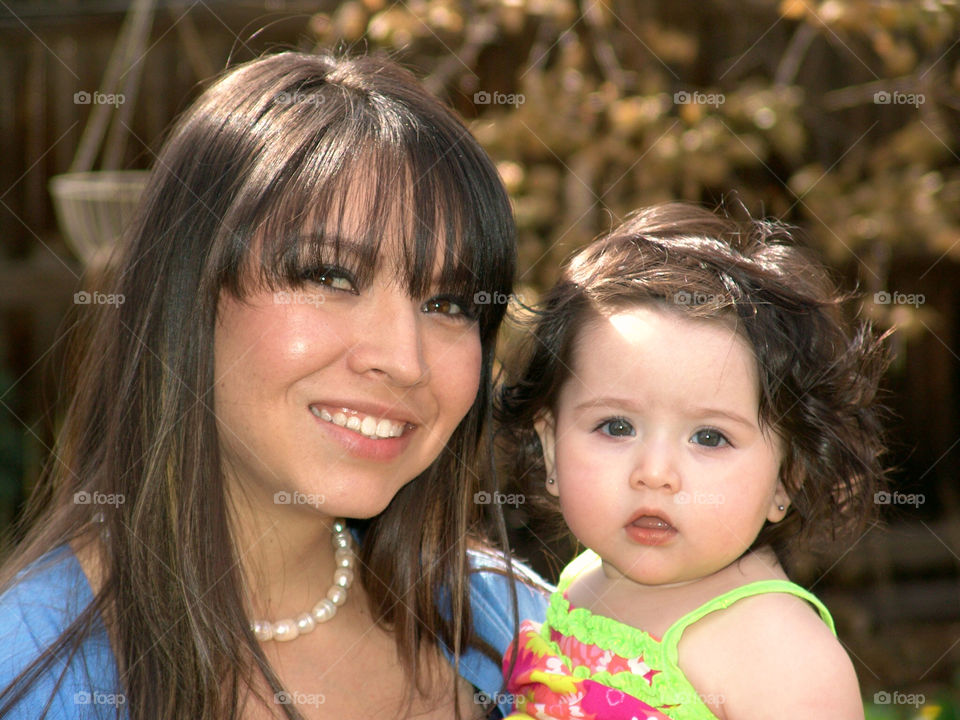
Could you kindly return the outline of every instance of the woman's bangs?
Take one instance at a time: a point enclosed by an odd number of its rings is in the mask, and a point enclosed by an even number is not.
[[[510,288],[513,271],[512,228],[500,218],[485,220],[487,214],[509,213],[509,207],[484,209],[491,204],[489,199],[475,196],[469,179],[476,170],[466,170],[446,157],[415,147],[405,153],[392,149],[357,154],[346,152],[355,141],[335,140],[336,152],[328,147],[299,160],[295,172],[284,173],[286,181],[273,185],[266,206],[258,216],[264,219],[250,230],[259,247],[259,283],[273,289],[299,287],[322,267],[338,266],[348,270],[360,288],[367,286],[381,267],[381,253],[400,247],[400,259],[389,268],[411,297],[419,299],[442,293],[468,302],[478,317],[485,316],[484,298],[500,296]]]

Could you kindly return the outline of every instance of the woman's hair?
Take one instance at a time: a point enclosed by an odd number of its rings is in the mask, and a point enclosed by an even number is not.
[[[601,315],[640,304],[652,304],[695,318],[711,318],[731,323],[752,349],[759,370],[759,425],[782,440],[783,458],[779,474],[792,503],[783,521],[765,524],[751,548],[772,547],[783,562],[797,549],[821,551],[863,530],[875,516],[874,493],[884,486],[882,408],[876,401],[879,380],[886,366],[886,350],[867,324],[853,325],[844,318],[843,305],[848,298],[837,291],[823,266],[795,244],[787,227],[777,222],[738,222],[692,205],[671,202],[639,211],[617,228],[576,253],[564,267],[559,280],[535,310],[535,325],[509,367],[495,410],[502,438],[530,492],[543,496],[544,460],[533,422],[545,412],[555,412],[559,391],[572,372],[577,338],[585,323]]]
[[[92,606],[0,698],[0,716],[15,703],[29,682],[77,649],[94,626],[97,613],[108,618],[129,718],[235,718],[242,690],[260,673],[275,693],[283,689],[250,630],[244,602],[244,582],[231,530],[213,403],[214,329],[221,292],[241,297],[260,288],[297,288],[319,264],[345,263],[360,285],[387,262],[376,263],[383,238],[400,238],[403,261],[395,271],[412,298],[424,297],[439,275],[439,290],[472,300],[477,293],[509,293],[515,268],[515,236],[510,204],[495,167],[456,116],[422,88],[411,74],[384,59],[284,52],[231,68],[177,121],[158,157],[138,212],[111,273],[110,290],[123,298],[122,304],[102,307],[91,334],[43,487],[53,487],[52,498],[0,577],[0,591],[12,585],[18,572],[54,547],[95,534],[102,539],[102,585]],[[479,395],[438,459],[400,491],[382,514],[362,523],[361,580],[370,597],[372,616],[395,634],[399,658],[414,688],[423,689],[428,676],[418,657],[423,646],[446,646],[458,655],[471,645],[490,651],[471,631],[466,559],[466,539],[480,530],[474,491],[493,488],[492,453],[485,430],[490,421],[492,355],[504,305],[490,303],[473,306],[483,350]],[[114,508],[73,503],[75,492],[114,494],[125,500]],[[300,717],[293,705],[283,705],[287,717]]]

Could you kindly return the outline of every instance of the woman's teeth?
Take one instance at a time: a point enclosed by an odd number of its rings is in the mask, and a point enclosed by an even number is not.
[[[310,405],[311,412],[320,419],[351,430],[370,438],[377,439],[396,437],[402,436],[407,423],[399,423],[383,418],[379,418],[341,411],[331,413],[325,409]]]

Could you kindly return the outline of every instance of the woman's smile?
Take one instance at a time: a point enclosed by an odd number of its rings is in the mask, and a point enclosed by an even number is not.
[[[309,408],[325,436],[356,458],[384,462],[395,460],[408,446],[418,426],[406,421],[383,416],[393,411],[388,409],[367,414],[349,406],[361,403],[311,404]]]
[[[364,414],[357,410],[347,407],[342,407],[338,409],[317,405],[311,405],[310,410],[314,415],[322,420],[355,432],[372,439],[398,438],[406,432],[412,430],[415,426],[405,421],[398,421],[372,415]]]

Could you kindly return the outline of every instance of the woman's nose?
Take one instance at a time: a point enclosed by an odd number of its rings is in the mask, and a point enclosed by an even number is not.
[[[635,489],[642,487],[653,489],[665,489],[671,492],[676,492],[680,490],[680,476],[675,455],[665,440],[652,439],[639,445],[630,477],[630,485]]]
[[[353,370],[361,374],[371,373],[381,375],[390,382],[402,386],[413,386],[424,381],[428,373],[423,351],[421,317],[418,305],[409,296],[391,287],[373,291],[368,296],[368,312],[362,316],[362,327],[357,327],[351,358]]]

